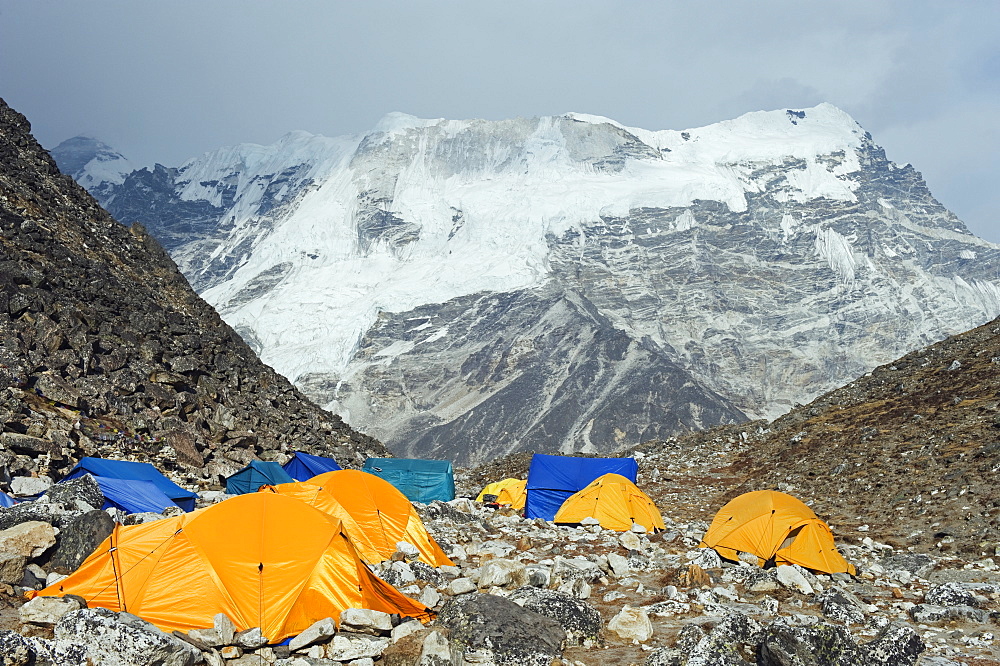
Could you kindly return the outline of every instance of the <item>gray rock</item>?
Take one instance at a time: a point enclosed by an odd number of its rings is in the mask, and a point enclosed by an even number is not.
[[[689,650],[688,666],[748,666],[751,662],[744,658],[743,654],[753,654],[755,648],[760,642],[763,636],[763,628],[756,621],[740,613],[731,613],[725,617],[692,647],[683,646]],[[697,634],[693,632],[687,638],[688,644],[696,638]]]
[[[242,648],[251,649],[256,649],[268,644],[268,639],[262,635],[261,629],[257,627],[253,627],[239,632],[234,635],[233,644]]]
[[[48,566],[51,571],[68,575],[77,569],[82,563],[113,531],[115,523],[106,512],[97,509],[78,516],[61,529],[57,546]]]
[[[986,623],[989,619],[989,612],[966,605],[944,606],[929,604],[918,604],[909,609],[908,613],[914,622],[931,624],[953,620],[965,620],[980,623]]]
[[[2,630],[0,633],[0,666],[32,666],[35,656],[35,652],[29,646],[29,642],[19,634],[11,631]]]
[[[92,509],[99,509],[104,505],[105,499],[98,483],[88,474],[78,478],[56,484],[49,489],[39,500],[44,503],[56,503],[78,508],[80,502],[87,504]]]
[[[560,557],[556,557],[552,567],[552,576],[561,578],[564,580],[582,579],[588,582],[592,582],[602,577],[603,572],[599,565],[589,560],[581,558],[575,558],[567,559]]]
[[[902,552],[885,557],[878,563],[887,571],[904,570],[915,576],[925,578],[933,569],[935,565],[934,559],[928,555],[920,553],[916,553]]]
[[[55,639],[85,646],[87,657],[95,663],[104,666],[192,666],[201,660],[201,653],[191,645],[128,613],[116,613],[103,608],[89,608],[71,612],[63,616],[55,626]]]
[[[12,494],[21,497],[28,497],[42,494],[53,485],[52,479],[46,476],[39,477],[14,477],[10,483]]]
[[[600,643],[603,624],[600,613],[586,602],[561,592],[530,587],[522,587],[510,594],[510,600],[525,608],[555,620],[565,631],[568,645],[591,645]]]
[[[928,604],[943,606],[966,606],[979,607],[988,601],[984,595],[1000,591],[1000,587],[994,585],[973,583],[947,582],[930,588],[925,595],[924,601]]]
[[[454,598],[445,604],[437,620],[438,624],[449,630],[455,653],[467,654],[478,651],[484,652],[499,666],[548,666],[554,658],[561,656],[566,633],[555,620],[519,606],[510,600],[487,594],[472,594]]]
[[[332,618],[325,618],[316,622],[296,636],[292,638],[288,645],[290,649],[294,652],[319,642],[325,641],[336,633],[337,628]]]
[[[327,658],[339,662],[349,662],[355,660],[380,656],[390,644],[390,639],[365,635],[340,633],[333,637],[324,651]]]
[[[844,628],[826,624],[816,624],[809,626],[792,627],[773,624],[766,632],[759,650],[759,666],[908,666],[914,664],[924,646],[918,635],[911,628],[891,624],[884,627],[872,642],[859,645]]]
[[[864,624],[866,613],[854,596],[837,588],[831,588],[816,596],[816,601],[820,603],[824,615],[829,619],[850,624]]]

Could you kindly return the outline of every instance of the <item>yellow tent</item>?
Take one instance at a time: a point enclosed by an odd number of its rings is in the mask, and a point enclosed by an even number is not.
[[[484,488],[475,501],[483,502],[485,495],[493,495],[497,497],[496,503],[509,505],[516,510],[520,510],[524,508],[526,501],[526,487],[527,481],[514,478],[509,478],[489,484]]]
[[[453,564],[429,534],[409,500],[390,483],[372,474],[355,470],[337,470],[314,476],[305,483],[282,484],[269,487],[265,490],[299,499],[335,516],[344,516],[335,509],[341,507],[353,520],[344,522],[349,538],[357,539],[357,547],[362,558],[371,564],[389,559],[396,550],[398,542],[407,541],[419,550],[421,560],[434,567]]]
[[[787,494],[770,490],[763,490],[743,494],[727,503],[715,516],[700,545],[714,549],[724,558],[736,560],[740,551],[758,556],[761,567],[772,559],[775,564],[796,564],[815,571],[826,573],[844,572],[854,574],[856,569],[844,559],[837,550],[831,530],[806,504]]]
[[[580,523],[584,518],[592,517],[598,520],[603,528],[626,532],[635,524],[640,524],[650,532],[664,529],[664,524],[660,513],[652,500],[627,478],[619,474],[609,473],[599,477],[584,488],[566,499],[554,517],[555,523]]]
[[[42,590],[29,592],[28,597],[73,594],[85,598],[89,605],[130,612],[167,631],[212,627],[215,614],[226,613],[239,631],[258,626],[271,643],[298,634],[320,619],[331,617],[336,620],[344,608],[365,608],[427,620],[433,615],[424,605],[402,595],[395,588],[376,577],[360,560],[338,520],[297,500],[270,493],[252,493],[229,499],[211,507],[183,515],[134,526],[119,526],[72,575]]]

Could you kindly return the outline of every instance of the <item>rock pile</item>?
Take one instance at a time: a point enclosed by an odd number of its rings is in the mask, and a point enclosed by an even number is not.
[[[255,458],[280,460],[295,448],[335,458],[345,466],[359,466],[368,455],[388,455],[380,443],[349,428],[341,419],[318,408],[282,377],[258,360],[252,351],[191,288],[161,247],[138,225],[126,228],[114,220],[78,185],[62,173],[32,136],[26,119],[0,100],[0,488],[28,495],[43,490],[48,478],[58,480],[82,455],[150,461],[175,478],[210,487]],[[11,486],[14,477],[23,477],[16,488]]]

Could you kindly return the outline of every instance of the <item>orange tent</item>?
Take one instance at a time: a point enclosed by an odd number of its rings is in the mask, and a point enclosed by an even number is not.
[[[419,550],[421,560],[434,567],[453,564],[426,530],[419,516],[408,499],[390,483],[372,474],[355,470],[337,470],[318,475],[303,483],[280,484],[264,490],[301,499],[318,509],[340,515],[337,511],[338,506],[352,518],[354,522],[344,521],[345,530],[352,539],[357,538],[359,552],[364,560],[372,564],[389,559],[396,550],[398,541],[409,542]]]
[[[582,489],[566,499],[554,517],[554,523],[580,523],[584,518],[591,517],[597,519],[603,528],[626,532],[635,524],[640,524],[650,531],[665,529],[662,517],[654,502],[633,483],[627,478],[619,474],[609,473],[599,477]]]
[[[85,598],[89,605],[130,612],[167,631],[212,627],[215,614],[225,613],[239,630],[257,627],[273,643],[298,634],[320,619],[331,617],[336,620],[344,608],[365,608],[427,620],[433,615],[424,605],[406,597],[377,577],[361,562],[338,520],[293,498],[267,493],[252,493],[229,499],[211,507],[172,518],[131,526],[119,526],[72,575],[42,590],[29,592],[28,597],[73,594]]]
[[[788,494],[771,490],[763,490],[743,494],[727,503],[715,516],[700,545],[714,549],[724,558],[736,560],[740,551],[758,556],[761,567],[771,560],[776,564],[796,564],[815,571],[826,573],[844,572],[854,574],[856,569],[844,559],[836,549],[832,531],[806,504]]]
[[[489,484],[482,490],[476,501],[483,502],[486,495],[492,495],[496,496],[496,504],[502,504],[509,505],[516,510],[520,510],[524,508],[527,496],[526,491],[527,480],[522,479],[509,478]]]

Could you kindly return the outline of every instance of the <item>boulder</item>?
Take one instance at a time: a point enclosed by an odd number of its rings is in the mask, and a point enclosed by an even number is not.
[[[509,598],[522,607],[553,619],[565,630],[568,645],[593,645],[599,643],[603,623],[599,612],[587,603],[574,597],[557,591],[527,587],[522,587],[512,593]]]
[[[555,620],[524,608],[507,599],[487,594],[473,594],[452,598],[442,609],[436,622],[448,630],[454,653],[470,655],[475,652],[485,653],[484,658],[491,659],[499,666],[549,666],[553,659],[561,656],[566,633]]]
[[[10,483],[11,490],[13,495],[21,497],[28,497],[42,494],[53,485],[52,479],[47,476],[40,476],[38,477],[14,477]]]
[[[648,615],[643,608],[634,608],[626,604],[608,623],[608,630],[614,632],[623,639],[641,643],[649,639],[653,633],[653,627]]]
[[[236,633],[233,638],[233,644],[239,647],[249,649],[256,649],[264,646],[269,642],[267,638],[263,636],[261,629],[258,627],[253,627]]]
[[[54,626],[65,615],[70,612],[82,609],[84,605],[78,597],[69,596],[67,597],[36,597],[26,602],[18,611],[20,622],[25,623],[46,626]]]
[[[360,659],[378,657],[390,646],[390,639],[365,635],[340,633],[335,635],[323,651],[327,659],[339,662],[350,662]]]
[[[508,585],[513,581],[515,576],[525,569],[525,565],[517,561],[501,559],[495,559],[489,561],[481,567],[478,586],[482,588],[501,587]]]
[[[833,664],[840,666],[909,666],[915,663],[924,646],[918,635],[910,628],[892,624],[887,624],[871,642],[858,645],[844,628],[821,623],[808,626],[791,627],[775,624],[768,628],[759,649],[759,666],[826,666]]]
[[[30,648],[28,640],[13,631],[0,630],[0,666],[30,666],[34,663],[35,655],[34,651]]]
[[[89,474],[71,480],[56,484],[49,489],[40,499],[41,502],[62,504],[79,510],[99,509],[103,507],[105,500],[104,496],[97,483]],[[79,503],[86,504],[89,508],[83,509]]]
[[[339,619],[341,630],[359,633],[366,633],[375,635],[386,634],[392,632],[392,616],[386,613],[374,610],[354,608],[348,608],[341,612]]]
[[[678,647],[689,656],[687,664],[691,666],[748,666],[753,663],[752,656],[763,635],[763,629],[758,622],[741,613],[736,612],[728,614],[706,634],[701,635],[700,631],[688,630],[686,634],[682,629],[678,642]]]
[[[820,603],[823,614],[829,619],[842,622],[846,624],[863,624],[866,617],[865,609],[861,606],[861,602],[853,595],[837,588],[831,588],[816,596],[816,601]]]
[[[113,531],[115,523],[106,512],[96,509],[77,516],[61,530],[58,545],[48,565],[49,570],[66,575],[76,570],[82,563]]]
[[[291,651],[297,651],[316,643],[322,642],[333,636],[337,632],[337,627],[332,618],[325,618],[316,622],[289,641],[288,645]]]
[[[566,559],[558,556],[554,559],[551,576],[555,577],[559,577],[565,580],[581,579],[589,582],[593,582],[603,576],[603,571],[598,564],[589,560],[582,558],[578,558]]]
[[[614,575],[620,578],[630,574],[630,569],[627,558],[615,553],[609,553],[607,557],[609,567]]]
[[[50,523],[39,521],[28,521],[0,531],[0,552],[22,555],[30,559],[41,556],[44,552],[56,544],[57,531]]]
[[[948,582],[931,587],[926,593],[924,600],[927,604],[943,606],[966,606],[979,607],[988,601],[984,595],[1000,591],[1000,587],[994,585],[970,583]]]
[[[907,611],[914,622],[932,624],[955,620],[965,620],[980,623],[988,622],[990,614],[986,611],[966,605],[944,606],[929,604],[917,604]]]
[[[450,595],[456,596],[473,592],[477,590],[476,584],[469,578],[462,577],[452,580],[447,587],[447,590]]]
[[[11,585],[17,584],[23,580],[25,568],[28,563],[28,557],[13,553],[4,553],[0,552],[0,583]]]
[[[879,563],[885,571],[897,571],[901,570],[906,571],[915,576],[924,578],[934,569],[935,563],[934,559],[928,555],[919,553],[902,552],[883,558]]]
[[[145,621],[128,613],[118,613],[102,608],[89,608],[70,612],[63,616],[55,626],[55,639],[84,646],[88,660],[103,666],[192,666],[201,660],[201,653],[190,644],[164,632]]]
[[[812,586],[804,574],[795,565],[780,565],[776,567],[777,581],[787,588],[807,595],[813,594],[814,590]]]

